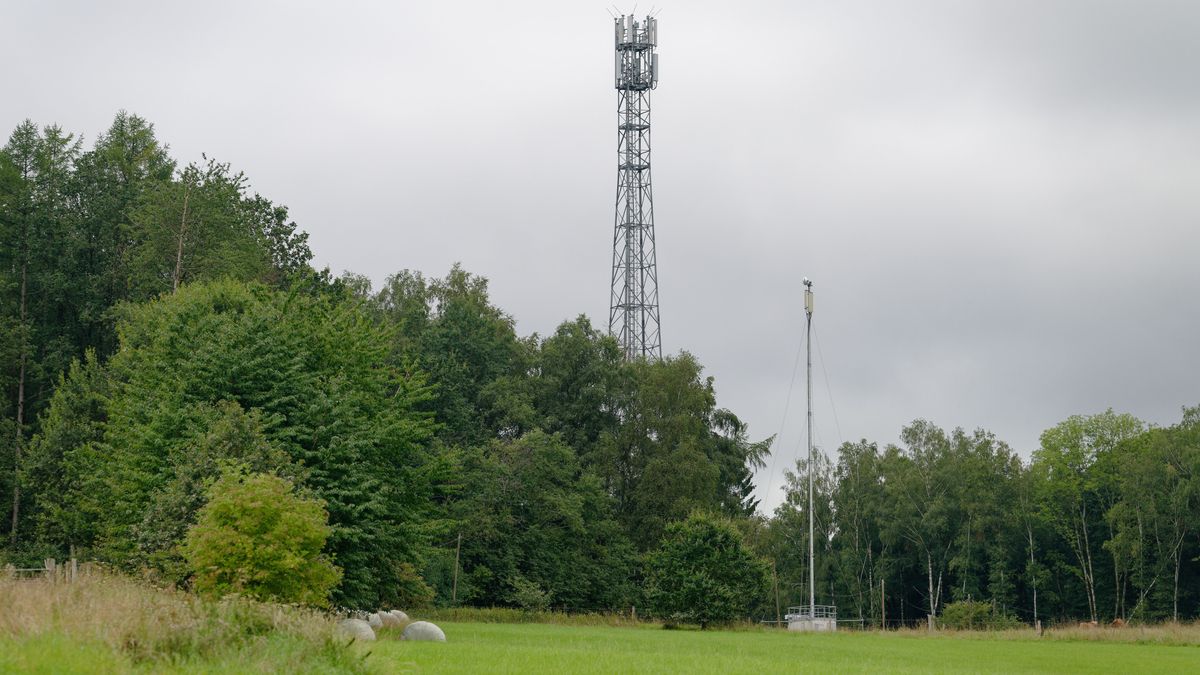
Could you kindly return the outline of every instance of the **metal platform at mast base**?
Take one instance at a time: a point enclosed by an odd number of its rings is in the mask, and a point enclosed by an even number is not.
[[[814,606],[789,607],[785,618],[788,631],[815,632],[835,632],[837,628],[837,617],[836,606],[828,605],[818,605]]]

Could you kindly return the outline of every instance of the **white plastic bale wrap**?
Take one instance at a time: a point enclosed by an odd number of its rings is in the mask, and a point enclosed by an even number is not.
[[[404,630],[401,637],[402,640],[415,641],[434,641],[445,642],[446,638],[445,633],[439,627],[432,623],[424,621],[416,621],[408,625]]]
[[[340,636],[360,641],[374,641],[376,638],[375,632],[367,622],[360,619],[353,618],[349,618],[341,621],[338,625],[337,630]]]

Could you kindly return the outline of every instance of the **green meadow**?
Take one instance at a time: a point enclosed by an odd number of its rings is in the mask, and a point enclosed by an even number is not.
[[[446,673],[781,673],[826,672],[871,673],[997,673],[1200,672],[1200,646],[1174,643],[1178,639],[1152,631],[1139,643],[1136,632],[1119,637],[1107,633],[1036,637],[1030,632],[925,634],[916,632],[844,632],[820,635],[758,630],[726,631],[665,630],[653,628],[519,624],[443,623],[448,643],[414,643],[384,640],[372,645],[366,662],[381,672]]]
[[[1139,626],[1117,629],[1049,628],[1040,639],[1029,629],[992,632],[944,631],[934,634],[913,630],[880,633],[847,630],[834,634],[799,634],[744,623],[724,630],[673,630],[615,615],[569,615],[500,609],[446,609],[414,612],[414,618],[432,619],[447,633],[447,643],[401,642],[399,628],[381,628],[376,641],[353,643],[335,634],[336,617],[319,611],[232,597],[216,602],[116,575],[92,574],[70,583],[0,578],[0,673],[399,673],[801,673],[808,672],[995,673],[1200,672],[1200,624]]]

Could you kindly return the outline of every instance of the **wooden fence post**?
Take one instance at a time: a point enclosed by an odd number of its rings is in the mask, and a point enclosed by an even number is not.
[[[772,578],[773,582],[777,617],[776,622],[776,627],[782,626],[781,604],[778,583],[776,565],[776,561],[772,558]]]
[[[880,627],[881,631],[886,630],[886,610],[885,579],[881,577],[880,582],[881,589],[880,594]]]

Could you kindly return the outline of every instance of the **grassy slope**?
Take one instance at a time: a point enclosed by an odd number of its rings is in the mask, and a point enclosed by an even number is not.
[[[242,673],[246,672],[365,673],[360,648],[348,649],[333,637],[333,622],[325,615],[295,608],[234,599],[211,603],[181,592],[157,589],[117,575],[88,575],[73,583],[53,583],[43,580],[16,580],[0,578],[0,673],[113,673],[136,672],[169,673]]]
[[[835,635],[808,635],[780,632],[669,631],[650,629],[533,625],[444,623],[449,644],[382,641],[374,645],[368,663],[382,671],[446,673],[506,672],[511,673],[549,672],[582,673],[641,672],[670,673],[751,673],[796,672],[991,673],[1200,672],[1200,647],[1026,639],[1008,639],[843,632]]]
[[[204,656],[191,655],[175,658],[137,659],[98,640],[86,640],[60,632],[51,632],[22,638],[0,637],[0,674],[93,675],[98,673],[209,674],[227,674],[288,672],[295,673],[352,673],[362,671],[330,659],[313,657],[311,645],[299,639],[277,636],[267,638],[241,648]]]

